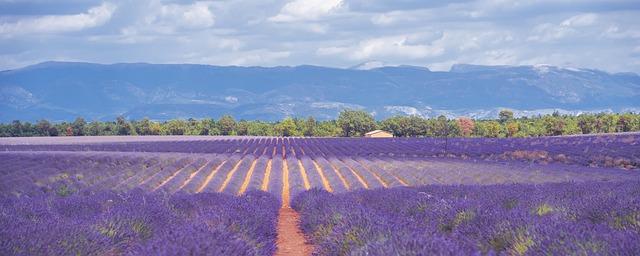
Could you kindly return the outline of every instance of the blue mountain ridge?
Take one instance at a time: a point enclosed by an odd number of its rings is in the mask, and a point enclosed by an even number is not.
[[[513,109],[517,115],[529,115],[559,110],[568,113],[611,111],[637,111],[640,107],[640,76],[634,73],[608,73],[600,70],[567,68],[543,65],[531,66],[489,66],[462,64],[454,65],[450,71],[442,72],[414,66],[383,66],[365,70],[334,68],[306,65],[298,66],[256,67],[218,66],[187,64],[157,64],[135,63],[101,64],[70,62],[46,62],[18,69],[0,71],[0,122],[8,122],[15,119],[33,121],[44,118],[52,121],[71,120],[80,115],[89,120],[112,120],[119,115],[134,119],[146,117],[156,120],[214,117],[230,114],[239,119],[279,120],[286,116],[313,116],[319,119],[335,118],[341,109],[365,109],[379,119],[398,114],[405,115],[415,114],[428,117],[444,114],[450,116],[464,115],[479,118],[493,118],[501,108]]]

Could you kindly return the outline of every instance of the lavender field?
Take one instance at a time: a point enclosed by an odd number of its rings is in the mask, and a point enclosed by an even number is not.
[[[269,255],[275,253],[276,223],[280,203],[267,193],[255,191],[240,197],[211,193],[203,193],[195,195],[178,194],[171,196],[152,194],[137,189],[124,193],[118,193],[106,190],[79,193],[65,192],[70,190],[59,190],[52,194],[17,198],[1,197],[0,236],[0,254],[5,255],[186,255],[192,254],[203,255]]]
[[[278,209],[292,207],[301,214],[301,227],[317,254],[324,255],[522,254],[598,254],[631,255],[639,253],[639,240],[640,133],[517,139],[491,139],[477,138],[455,139],[419,138],[385,139],[239,137],[127,137],[25,138],[0,139],[0,198],[2,205],[0,220],[0,255],[85,255],[102,254],[155,255],[196,254],[271,255],[276,247]]]
[[[441,185],[352,192],[340,195],[333,195],[324,191],[314,190],[303,193],[294,200],[293,207],[301,213],[302,229],[318,249],[320,255],[554,255],[638,255],[640,251],[640,181],[623,182],[589,182],[577,184],[562,183],[539,185],[514,184],[481,186],[475,185],[445,186]]]

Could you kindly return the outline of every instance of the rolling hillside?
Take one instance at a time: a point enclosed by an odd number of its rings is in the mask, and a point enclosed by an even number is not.
[[[341,108],[365,109],[380,118],[398,114],[416,114],[430,117],[442,114],[478,117],[495,117],[500,108],[510,108],[520,115],[547,113],[559,108],[572,113],[583,111],[620,111],[640,109],[640,76],[633,73],[612,74],[597,70],[564,68],[549,66],[498,66],[454,65],[449,72],[434,72],[422,67],[410,66],[387,67],[375,65],[368,69],[363,65],[348,69],[311,66],[281,67],[246,67],[179,64],[114,64],[110,65],[66,62],[47,62],[19,69],[0,72],[0,122],[8,122],[15,119],[34,121],[43,118],[55,121],[72,119],[80,115],[88,119],[111,120],[120,115],[132,118],[148,117],[158,120],[195,117],[218,117],[223,114],[231,114],[238,118],[269,120],[277,120],[287,116],[314,116],[320,119],[334,118]]]

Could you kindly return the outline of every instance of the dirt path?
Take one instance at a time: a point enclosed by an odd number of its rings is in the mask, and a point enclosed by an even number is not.
[[[301,255],[299,256],[311,255],[313,248],[310,244],[307,244],[304,235],[298,226],[299,220],[299,214],[291,208],[286,207],[280,209],[279,213],[277,231],[277,245],[276,256]]]

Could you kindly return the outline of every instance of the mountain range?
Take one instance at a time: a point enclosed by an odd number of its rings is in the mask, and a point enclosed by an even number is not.
[[[448,71],[432,71],[425,67],[411,66],[386,66],[381,62],[364,63],[347,69],[304,65],[300,66],[256,67],[220,66],[185,64],[156,64],[136,63],[104,64],[69,62],[46,62],[22,68],[0,72],[0,123],[17,119],[31,121],[46,119],[53,121],[72,120],[80,115],[88,120],[111,120],[120,115],[133,119],[148,117],[155,120],[214,117],[230,114],[239,119],[279,120],[287,116],[313,116],[320,120],[335,118],[342,108],[361,109],[371,113],[378,119],[396,115],[418,115],[429,117],[440,115],[455,116],[464,115],[477,118],[495,118],[498,111],[504,108],[512,109],[518,116],[550,113],[556,111],[572,114],[587,112],[616,112],[640,110],[640,75],[633,73],[610,73],[598,70],[557,67],[546,65],[524,66],[487,66],[464,64],[455,65]]]

